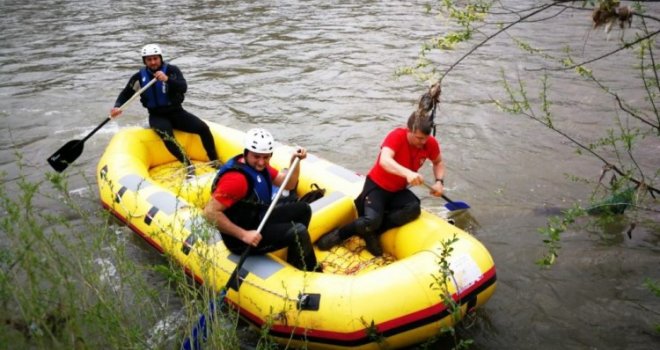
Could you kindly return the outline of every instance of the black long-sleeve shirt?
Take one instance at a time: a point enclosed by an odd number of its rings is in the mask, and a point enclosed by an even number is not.
[[[187,83],[182,73],[178,67],[174,65],[168,64],[166,72],[168,79],[166,83],[168,86],[167,93],[171,102],[170,106],[160,107],[149,109],[149,114],[166,112],[175,109],[181,108],[181,105],[184,100],[187,89]],[[138,71],[129,80],[127,84],[120,93],[115,102],[115,107],[119,107],[131,98],[141,87],[140,82],[142,72]],[[140,96],[141,104],[146,108],[146,95],[155,91],[155,83]],[[149,71],[151,80],[153,77],[152,72]]]

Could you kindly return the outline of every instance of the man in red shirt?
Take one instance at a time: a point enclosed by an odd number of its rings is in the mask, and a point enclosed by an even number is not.
[[[367,250],[376,257],[382,255],[382,248],[379,241],[379,235],[389,229],[403,225],[417,218],[421,212],[420,201],[408,187],[424,184],[424,178],[418,171],[427,158],[432,162],[435,182],[431,187],[431,194],[438,197],[442,195],[444,188],[444,170],[439,143],[431,134],[433,127],[433,121],[426,113],[416,112],[409,117],[406,128],[400,127],[391,131],[383,141],[379,155],[374,165],[368,174],[362,192],[355,201],[359,217],[351,223],[322,236],[316,243],[320,250],[328,250],[354,234],[358,235],[365,239]]]
[[[307,230],[312,214],[309,204],[302,202],[290,202],[276,205],[260,233],[257,229],[272,201],[273,193],[273,185],[281,186],[287,174],[287,168],[279,172],[268,164],[272,156],[274,141],[270,133],[263,129],[258,128],[249,130],[246,135],[244,151],[230,160],[218,171],[212,187],[212,195],[204,210],[205,217],[218,228],[228,249],[235,254],[240,254],[252,245],[251,254],[262,254],[288,247],[287,261],[297,268],[308,271],[313,271],[318,269],[313,247]],[[300,166],[296,167],[284,189],[293,190],[298,180]],[[300,147],[292,156],[292,163],[296,156],[301,159],[306,158],[306,150]]]

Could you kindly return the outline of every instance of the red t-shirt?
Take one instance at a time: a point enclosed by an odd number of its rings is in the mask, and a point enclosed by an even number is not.
[[[433,136],[429,136],[422,149],[413,146],[409,143],[407,137],[408,129],[404,127],[400,127],[393,130],[387,135],[380,148],[387,147],[394,151],[394,160],[401,165],[413,171],[417,171],[423,164],[426,159],[435,160],[440,154],[440,145]],[[369,178],[382,188],[391,192],[395,192],[403,189],[407,187],[407,183],[406,178],[388,172],[379,164],[380,160],[380,153],[374,165],[368,173]]]
[[[248,181],[246,177],[243,173],[236,171],[229,171],[222,176],[218,181],[216,188],[212,195],[214,199],[215,199],[227,208],[230,207],[238,201],[242,199],[247,195],[248,187]],[[267,168],[272,180],[276,177],[279,172],[268,164]]]

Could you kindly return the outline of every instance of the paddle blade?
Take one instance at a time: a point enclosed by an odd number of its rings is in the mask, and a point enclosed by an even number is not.
[[[61,172],[67,168],[69,164],[76,160],[82,153],[84,144],[84,142],[80,140],[73,140],[68,142],[47,159],[48,163],[58,172]]]
[[[462,210],[469,209],[470,207],[467,203],[459,201],[453,201],[445,204],[444,206],[450,211]]]

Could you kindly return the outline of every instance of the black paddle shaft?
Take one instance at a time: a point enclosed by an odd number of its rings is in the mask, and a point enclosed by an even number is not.
[[[448,210],[453,211],[458,210],[469,209],[470,207],[467,203],[459,201],[454,201],[447,197],[446,195],[442,194],[441,196],[444,200],[448,202],[445,206]],[[423,185],[427,188],[432,190],[432,186],[424,182]]]
[[[241,255],[235,269],[234,269],[225,286],[225,292],[231,288],[237,291],[240,287],[239,273],[241,268],[249,254],[252,246],[248,246]]]
[[[64,170],[81,155],[84,147],[84,142],[88,139],[113,118],[109,116],[93,130],[81,140],[73,140],[68,142],[47,159],[48,163],[58,172],[62,172]],[[118,109],[123,111],[129,104],[155,83],[157,79],[154,78],[138,91],[128,100]]]
[[[284,189],[288,183],[291,176],[298,165],[300,158],[296,157],[290,167],[274,198],[261,221],[257,229],[258,232],[261,233],[269,217],[281,196]],[[225,288],[225,293],[232,286],[237,292],[240,286],[238,277],[240,270],[250,252],[251,246],[248,246],[242,254],[235,268],[227,281]]]

